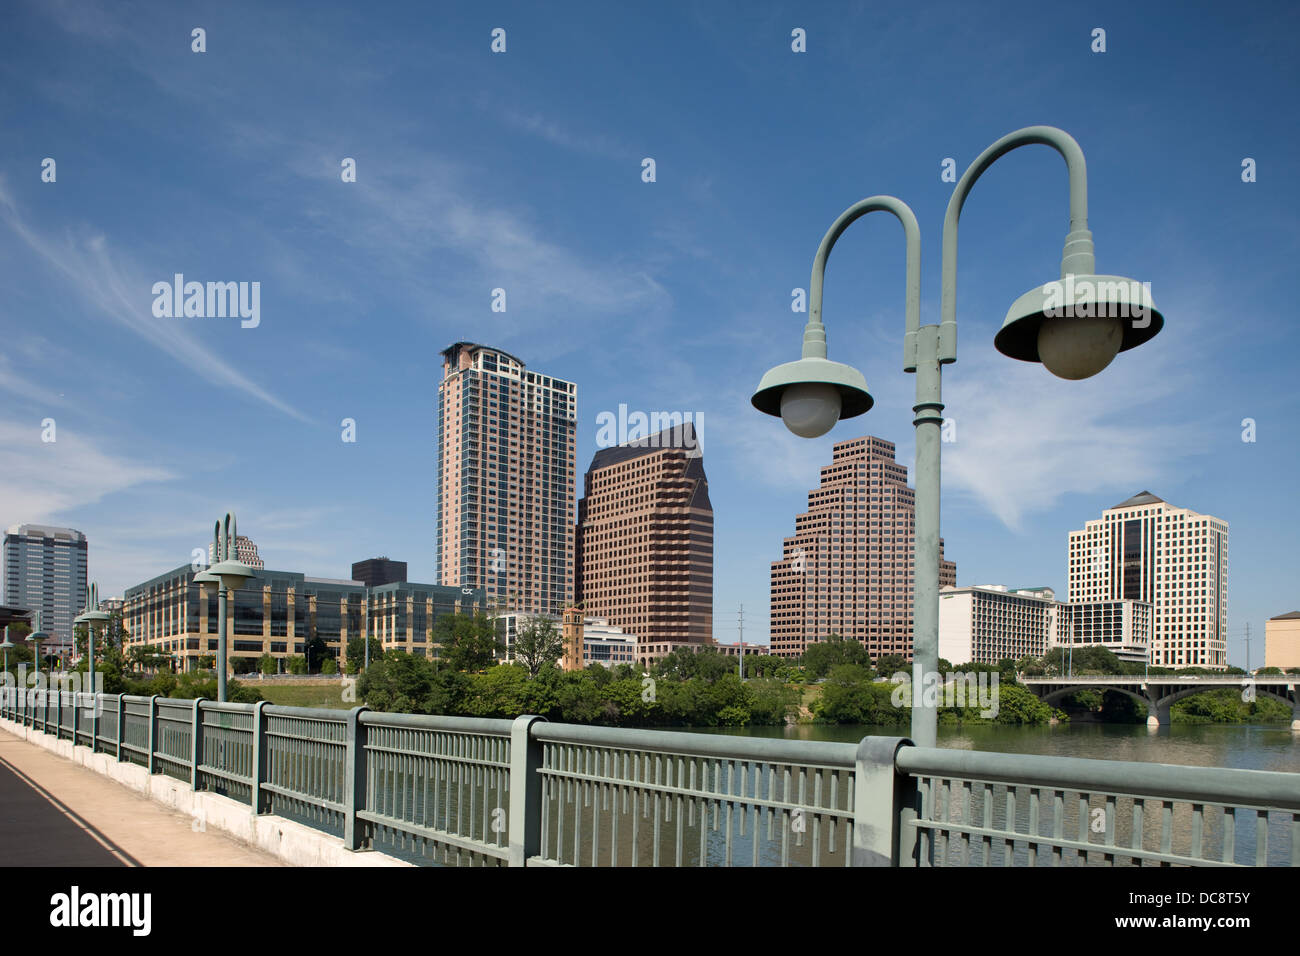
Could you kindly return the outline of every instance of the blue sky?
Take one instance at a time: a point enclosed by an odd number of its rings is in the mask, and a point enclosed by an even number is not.
[[[352,561],[380,554],[407,561],[414,580],[433,578],[436,394],[442,347],[461,339],[493,344],[579,386],[578,483],[596,449],[597,415],[619,408],[700,413],[715,521],[715,637],[734,641],[736,605],[744,602],[747,640],[767,638],[768,570],[836,441],[871,433],[894,441],[911,467],[913,377],[902,372],[903,240],[897,223],[883,214],[856,223],[834,250],[824,301],[831,357],[863,369],[877,406],[816,441],[798,440],[747,402],[766,368],[797,357],[804,317],[789,308],[825,229],[847,205],[877,192],[900,196],[916,210],[923,238],[923,322],[937,322],[940,225],[951,187],[939,174],[947,156],[962,170],[991,141],[1026,124],[1062,126],[1086,152],[1098,271],[1149,281],[1166,329],[1092,380],[1070,383],[994,352],[991,338],[1016,296],[1056,277],[1068,220],[1065,164],[1046,147],[1023,148],[998,161],[973,190],[962,219],[958,296],[959,358],[943,378],[958,441],[944,446],[943,534],[961,584],[1065,585],[1067,532],[1141,489],[1230,522],[1230,659],[1244,664],[1243,626],[1300,607],[1295,294],[1297,244],[1297,8],[1287,5],[1093,3],[1061,10],[1041,3],[793,4],[451,4],[69,3],[7,4],[0,39],[0,334],[0,521],[68,524],[89,534],[91,574],[106,596],[186,561],[229,507],[273,568],[344,578]],[[197,281],[260,281],[261,324],[251,329],[230,318],[154,318],[152,286],[178,273]],[[793,28],[807,30],[807,53],[791,52]],[[357,182],[341,182],[342,158],[356,159]],[[206,29],[206,53],[191,52],[192,28]],[[357,442],[341,441],[341,419],[356,419]],[[655,158],[657,182],[641,182],[642,158]],[[1241,182],[1242,158],[1256,160],[1257,182]],[[491,289],[506,289],[507,311],[491,311]],[[1106,53],[1091,52],[1093,28],[1106,29]],[[495,27],[506,29],[506,53],[490,52]],[[57,181],[41,182],[43,158],[56,159]],[[57,441],[41,442],[44,418],[56,420]],[[1246,417],[1256,419],[1257,441],[1241,441]]]

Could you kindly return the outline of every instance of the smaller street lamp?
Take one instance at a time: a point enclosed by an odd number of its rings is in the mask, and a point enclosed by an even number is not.
[[[4,670],[3,685],[7,689],[8,685],[9,659],[9,650],[16,646],[8,637],[8,629],[6,626],[4,642],[0,642],[0,647],[3,651]]]
[[[235,559],[235,547],[237,527],[234,512],[228,512],[225,517],[223,530],[222,522],[218,521],[214,528],[214,543],[213,556],[217,563],[194,576],[194,582],[202,584],[215,584],[219,587],[218,614],[218,659],[217,663],[218,695],[219,702],[226,702],[228,661],[227,648],[227,596],[229,592],[237,590],[247,581],[255,576],[253,568]]]
[[[39,695],[41,690],[40,686],[41,674],[41,661],[39,645],[43,641],[47,639],[49,635],[39,630],[39,623],[38,629],[27,636],[28,643],[32,645],[33,649],[35,669],[35,694]],[[35,727],[35,704],[38,697],[34,695],[31,699],[32,707],[32,726]]]
[[[95,683],[94,623],[107,623],[111,619],[109,614],[98,609],[97,583],[92,582],[89,587],[87,604],[83,612],[74,619],[73,624],[85,624],[87,628],[87,646],[89,691],[93,694],[96,690]]]

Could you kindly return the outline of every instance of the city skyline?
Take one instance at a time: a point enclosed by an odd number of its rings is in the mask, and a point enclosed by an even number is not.
[[[747,406],[762,371],[793,356],[806,315],[790,311],[826,226],[849,204],[871,193],[895,193],[916,208],[924,241],[923,320],[938,316],[938,229],[952,184],[942,178],[946,158],[959,170],[999,135],[1034,122],[1066,128],[1086,150],[1098,268],[1149,280],[1168,324],[1149,346],[1120,356],[1097,381],[1067,383],[993,353],[992,334],[1014,297],[1055,275],[1064,227],[1064,168],[1047,150],[1021,149],[978,184],[963,220],[960,267],[961,356],[943,380],[954,441],[944,444],[942,533],[960,585],[1000,582],[1068,587],[1067,533],[1142,488],[1231,524],[1233,546],[1226,628],[1228,663],[1245,664],[1244,628],[1295,608],[1300,568],[1285,530],[1300,525],[1293,489],[1300,425],[1289,367],[1298,332],[1287,318],[1298,182],[1287,171],[1297,135],[1272,104],[1297,92],[1289,42],[1298,14],[1281,6],[1251,21],[1228,12],[1167,6],[1165,16],[1102,4],[1089,17],[1016,3],[998,13],[941,3],[906,19],[864,7],[830,13],[777,5],[750,17],[679,7],[653,11],[499,9],[500,25],[460,11],[416,33],[327,5],[310,17],[238,4],[200,16],[154,4],[125,9],[18,4],[0,44],[8,150],[0,165],[0,272],[12,294],[0,317],[0,442],[12,465],[0,479],[0,522],[75,526],[90,538],[89,577],[110,595],[188,561],[209,542],[212,516],[234,508],[271,565],[337,579],[364,554],[400,554],[416,580],[434,581],[430,422],[446,344],[485,341],[579,387],[575,457],[590,461],[609,415],[687,412],[703,417],[715,518],[714,638],[734,642],[736,605],[746,606],[746,642],[768,639],[769,564],[834,444],[874,434],[897,444],[899,464],[912,469],[912,379],[901,372],[903,250],[895,224],[857,226],[832,256],[825,294],[831,356],[863,368],[877,407],[816,441],[797,440]],[[235,283],[259,318],[156,316],[155,283]],[[1050,44],[1057,65],[1026,77],[997,54]],[[489,30],[509,30],[508,53],[490,53]],[[1094,26],[1108,28],[1108,52],[1089,50]],[[808,53],[790,51],[794,26],[808,30]],[[193,26],[208,29],[207,52],[190,51]],[[57,160],[57,180],[41,181],[44,158]],[[1220,65],[1213,74],[1188,67],[1200,57]],[[1256,181],[1242,181],[1244,158],[1258,165]],[[345,159],[355,160],[355,183],[339,177]],[[644,158],[655,159],[655,182],[642,181]]]

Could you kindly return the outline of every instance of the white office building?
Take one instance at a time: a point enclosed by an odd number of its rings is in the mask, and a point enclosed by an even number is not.
[[[1027,656],[1042,657],[1053,644],[1064,640],[1068,611],[1063,603],[1056,600],[1053,589],[1049,587],[1014,589],[1001,585],[985,585],[959,588],[945,587],[940,592],[938,656],[955,665],[967,663],[996,663],[1003,659],[1018,660]]]
[[[1069,597],[1074,604],[1131,601],[1151,605],[1150,663],[1157,666],[1227,668],[1228,522],[1173,505],[1145,491],[1103,512],[1101,519],[1086,522],[1084,530],[1070,532],[1068,549]]]

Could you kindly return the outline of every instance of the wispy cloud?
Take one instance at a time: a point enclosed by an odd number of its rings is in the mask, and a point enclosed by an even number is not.
[[[1110,490],[1123,496],[1170,479],[1189,458],[1206,450],[1203,425],[1170,419],[1161,400],[1192,387],[1174,360],[1123,354],[1100,376],[1080,383],[1056,379],[1041,366],[1011,362],[997,354],[975,352],[945,383],[946,414],[955,422],[956,442],[942,445],[944,491],[966,495],[989,510],[1011,530],[1020,531],[1027,516],[1053,508],[1065,495]]]
[[[0,447],[7,450],[4,469],[0,469],[0,497],[4,510],[0,522],[55,523],[63,513],[82,506],[95,504],[110,495],[145,483],[171,480],[179,476],[167,468],[139,464],[129,456],[115,454],[66,427],[58,428],[54,442],[42,442],[39,424],[0,419]]]
[[[233,388],[300,421],[308,421],[307,417],[287,403],[273,395],[216,356],[210,347],[197,341],[184,330],[184,325],[174,320],[159,320],[152,315],[150,289],[153,281],[121,258],[110,253],[108,238],[101,233],[59,242],[41,234],[25,223],[0,179],[0,217],[26,246],[66,279],[70,287],[100,312],[215,384]]]
[[[507,124],[526,133],[537,136],[554,145],[579,153],[619,160],[627,160],[633,156],[632,150],[621,145],[609,137],[601,134],[587,134],[577,133],[536,112],[525,115],[507,108],[501,115]]]

